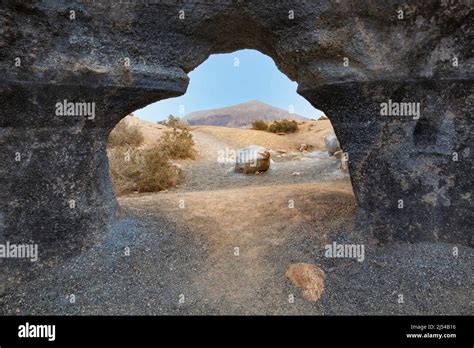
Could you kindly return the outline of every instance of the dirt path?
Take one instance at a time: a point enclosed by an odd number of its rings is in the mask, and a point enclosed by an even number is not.
[[[200,155],[197,161],[181,163],[187,179],[178,189],[152,194],[137,194],[119,197],[123,217],[111,229],[100,244],[76,257],[54,267],[46,267],[35,278],[23,283],[9,279],[0,300],[0,314],[111,314],[115,315],[238,314],[303,314],[312,315],[335,314],[357,315],[366,314],[472,314],[471,303],[474,255],[471,248],[459,246],[459,256],[453,258],[452,245],[441,243],[402,244],[379,247],[370,239],[359,240],[350,233],[357,206],[348,177],[338,169],[337,160],[319,153],[308,156],[288,156],[277,158],[270,171],[262,175],[241,175],[228,172],[229,164],[221,165],[216,160],[216,149],[225,149],[229,144],[205,134],[193,132]],[[323,297],[316,303],[303,299],[299,290],[290,284],[284,275],[290,264],[298,262],[306,262],[319,265],[326,274]],[[364,243],[366,250],[365,260],[325,258],[325,245],[333,242]],[[400,294],[404,296],[404,304],[397,302]],[[75,295],[75,303],[70,302],[71,295]],[[294,302],[289,301],[289,295],[294,295]],[[290,175],[297,170],[301,175]]]
[[[159,214],[177,226],[178,230],[185,229],[206,241],[208,254],[203,270],[192,277],[193,293],[221,313],[228,311],[244,314],[273,313],[280,307],[275,302],[284,301],[288,291],[288,284],[282,276],[292,257],[298,260],[297,253],[281,251],[289,244],[311,236],[321,241],[343,232],[349,233],[355,207],[351,186],[346,174],[339,170],[339,161],[318,150],[310,156],[300,154],[297,159],[289,155],[275,159],[269,171],[260,175],[246,175],[233,173],[233,163],[221,163],[217,160],[225,154],[237,149],[205,132],[194,130],[193,135],[198,153],[197,161],[180,161],[186,178],[179,188],[163,193],[123,197],[119,203],[136,216],[153,216]],[[317,205],[318,225],[314,228],[314,215],[309,210]],[[319,202],[315,204],[315,196]]]
[[[152,216],[160,211],[166,220],[177,226],[177,230],[187,229],[196,238],[205,240],[207,255],[203,268],[192,277],[192,293],[220,313],[260,314],[278,312],[283,303],[282,313],[292,309],[286,306],[286,298],[291,291],[284,277],[285,269],[294,260],[312,261],[308,254],[312,249],[339,234],[349,232],[355,208],[350,184],[344,181],[331,183],[293,184],[280,186],[276,192],[273,185],[267,186],[188,192],[171,192],[160,195],[141,195],[137,197],[125,197],[121,199],[122,206],[135,215]],[[306,238],[314,242],[301,249],[302,243]],[[317,216],[311,210],[317,207]],[[294,207],[288,203],[293,200]]]

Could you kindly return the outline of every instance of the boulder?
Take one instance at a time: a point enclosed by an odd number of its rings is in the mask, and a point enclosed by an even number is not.
[[[290,265],[285,275],[289,279],[291,283],[297,287],[302,289],[302,293],[304,298],[310,301],[317,301],[321,296],[324,290],[324,281],[325,275],[323,271],[318,267],[314,265],[306,263],[298,263]]]
[[[312,150],[313,146],[309,144],[301,144],[298,149],[300,152],[304,152]]]
[[[344,152],[341,150],[339,150],[334,153],[334,157],[335,157],[340,160],[341,164],[341,169],[344,171],[348,171],[348,165],[347,160],[345,155],[344,157]]]
[[[341,149],[340,146],[340,144],[334,132],[331,132],[324,136],[324,140],[325,146],[329,154],[332,155],[337,151]]]
[[[251,145],[251,146],[246,147],[239,150],[236,157],[235,172],[247,174],[253,174],[257,172],[261,173],[267,171],[270,166],[270,152],[262,146]]]

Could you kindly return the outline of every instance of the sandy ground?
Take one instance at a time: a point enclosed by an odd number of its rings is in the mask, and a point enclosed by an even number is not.
[[[182,161],[178,163],[185,171],[186,179],[177,189],[151,194],[133,194],[119,198],[123,216],[97,246],[70,260],[38,273],[27,282],[8,278],[0,298],[0,314],[134,314],[138,315],[199,314],[286,314],[290,315],[359,314],[473,314],[472,300],[474,255],[471,248],[458,246],[459,254],[453,257],[453,245],[441,243],[399,244],[380,246],[368,236],[363,239],[352,234],[352,224],[356,211],[356,204],[348,175],[339,170],[337,160],[319,152],[276,157],[271,170],[265,174],[248,176],[229,172],[230,165],[217,163],[216,150],[235,147],[238,137],[221,135],[230,132],[226,129],[214,136],[208,127],[193,130],[199,157],[197,161]],[[308,302],[284,276],[290,264],[305,261],[320,266],[326,274],[324,293],[318,302]],[[324,257],[324,246],[333,242],[363,243],[365,247],[365,261]],[[73,293],[76,302],[69,301]]]
[[[299,131],[295,133],[284,135],[280,135],[268,132],[245,129],[210,126],[196,126],[192,127],[193,130],[202,134],[206,134],[225,143],[232,148],[239,148],[247,146],[251,144],[262,146],[268,149],[279,150],[284,150],[288,152],[296,151],[301,144],[312,145],[314,150],[325,150],[323,136],[333,131],[333,129],[329,120],[322,120],[320,121],[310,121],[299,124]]]
[[[273,133],[248,129],[232,128],[212,126],[193,126],[191,128],[195,136],[208,136],[209,143],[197,141],[197,145],[201,147],[201,150],[208,151],[209,148],[214,152],[219,149],[223,145],[232,149],[236,149],[253,144],[276,150],[284,150],[288,152],[296,151],[301,144],[312,145],[314,150],[324,150],[324,143],[323,139],[325,135],[333,131],[333,129],[329,120],[300,122],[298,133],[288,134],[283,136]],[[144,137],[144,142],[143,146],[149,146],[155,143],[165,131],[170,130],[167,126],[143,120],[137,117],[127,116],[124,121],[129,125],[139,127]],[[217,142],[219,146],[213,146],[212,142]]]
[[[164,132],[170,130],[167,126],[144,120],[134,116],[128,115],[124,119],[128,126],[138,127],[143,135],[143,143],[142,147],[150,146],[156,142],[161,136]]]

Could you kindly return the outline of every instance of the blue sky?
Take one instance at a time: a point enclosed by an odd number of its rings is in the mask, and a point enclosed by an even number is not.
[[[292,105],[295,113],[310,118],[318,118],[322,112],[312,107],[310,103],[296,93],[297,83],[290,80],[284,74],[280,72],[271,58],[257,51],[246,49],[227,54],[219,54],[211,55],[208,59],[189,74],[190,82],[185,95],[156,102],[134,112],[136,116],[149,121],[157,121],[165,119],[170,113],[181,118],[194,111],[223,107],[244,102],[255,99],[286,110]]]

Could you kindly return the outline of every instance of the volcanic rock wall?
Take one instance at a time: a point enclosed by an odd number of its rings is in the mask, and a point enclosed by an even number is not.
[[[298,92],[329,116],[344,151],[348,154],[350,174],[359,208],[356,228],[383,241],[398,240],[414,242],[440,240],[470,245],[473,237],[468,224],[473,220],[470,140],[473,103],[472,11],[468,1],[231,1],[165,1],[12,1],[1,1],[0,14],[0,181],[2,185],[0,200],[0,238],[11,242],[32,240],[39,243],[43,255],[72,254],[94,243],[114,220],[118,208],[110,183],[106,153],[106,137],[116,123],[127,114],[152,102],[184,94],[188,83],[187,74],[211,55],[250,47],[271,56],[281,71],[299,84]]]

